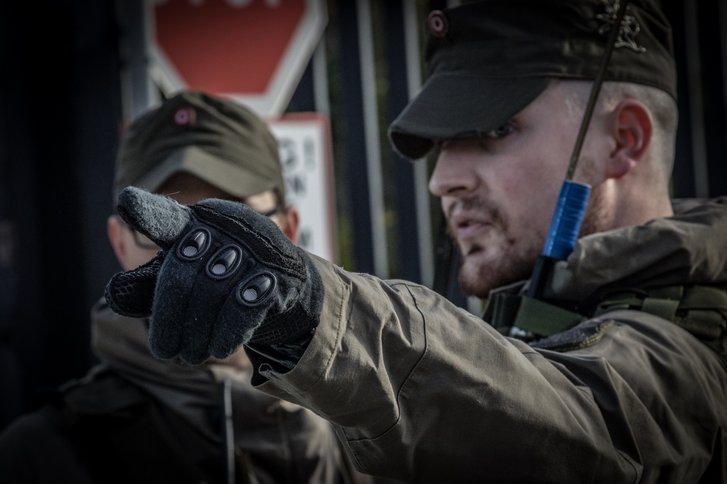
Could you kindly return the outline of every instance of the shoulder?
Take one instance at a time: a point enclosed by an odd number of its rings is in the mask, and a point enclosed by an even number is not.
[[[49,482],[60,479],[66,482],[75,482],[82,484],[90,481],[86,470],[78,465],[78,450],[67,432],[62,411],[50,404],[39,410],[19,417],[6,428],[0,436],[0,474],[10,482]]]
[[[35,447],[35,442],[39,441],[46,442],[51,438],[59,436],[62,432],[58,424],[59,418],[58,412],[55,408],[48,406],[37,411],[20,416],[9,425],[0,435],[0,456],[4,456],[11,452],[15,452],[29,448]]]
[[[56,474],[66,482],[84,482],[85,470],[77,468],[80,457],[87,445],[81,423],[86,415],[111,416],[116,412],[140,402],[144,397],[140,391],[111,372],[95,372],[81,380],[71,381],[64,385],[52,401],[35,411],[21,416],[9,424],[0,435],[0,476],[34,476],[33,482],[46,482],[42,476]],[[9,482],[25,482],[24,478]]]
[[[706,404],[727,400],[727,390],[724,386],[727,369],[717,353],[688,332],[671,322],[648,313],[632,310],[620,310],[610,312],[584,322],[571,329],[542,340],[532,345],[550,359],[561,363],[587,380],[597,379],[612,384],[627,384],[632,391],[642,395],[655,392],[661,396],[671,395],[676,399],[683,398],[687,391],[711,396],[715,400],[701,399]]]
[[[623,309],[609,312],[587,320],[569,329],[531,344],[535,348],[565,353],[572,352],[576,355],[587,354],[599,355],[611,359],[618,359],[619,355],[631,355],[655,352],[668,354],[670,362],[682,356],[703,361],[704,364],[722,366],[719,355],[694,336],[673,322],[643,311]],[[625,351],[627,347],[635,350]]]

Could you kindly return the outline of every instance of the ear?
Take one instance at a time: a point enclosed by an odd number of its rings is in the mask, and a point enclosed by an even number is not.
[[[611,154],[606,172],[607,178],[618,178],[624,176],[637,166],[644,157],[651,143],[653,128],[653,120],[649,109],[641,103],[633,99],[627,99],[618,104],[611,113],[612,117],[613,134],[615,142],[615,147]]]
[[[119,263],[123,268],[127,252],[126,240],[124,236],[124,232],[125,228],[122,223],[118,215],[110,215],[107,220],[107,236]]]
[[[280,214],[282,220],[280,226],[284,234],[295,244],[297,244],[299,232],[299,213],[296,207],[292,206],[288,206]]]

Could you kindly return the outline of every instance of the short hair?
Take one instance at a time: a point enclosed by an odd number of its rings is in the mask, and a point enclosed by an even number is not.
[[[660,89],[642,84],[606,81],[602,84],[598,101],[599,106],[609,108],[626,99],[634,99],[644,104],[651,113],[654,120],[655,142],[658,143],[656,156],[660,157],[664,174],[668,177],[673,167],[678,119],[678,109],[675,99],[669,94]],[[582,115],[588,100],[593,81],[581,81],[563,80],[557,82],[568,82],[573,84],[573,88],[569,90],[570,95],[566,102],[571,113]]]

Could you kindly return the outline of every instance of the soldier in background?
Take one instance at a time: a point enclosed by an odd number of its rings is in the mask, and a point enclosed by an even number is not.
[[[249,382],[253,370],[243,350],[201,366],[187,366],[154,358],[148,349],[147,319],[116,315],[102,298],[92,310],[94,352],[101,362],[85,378],[65,384],[52,404],[18,419],[0,435],[0,483],[34,482],[103,483],[232,483],[328,483],[367,482],[367,478],[351,471],[329,423],[304,408],[269,396],[253,388]],[[298,211],[285,201],[285,189],[277,143],[262,120],[246,108],[234,102],[199,92],[181,92],[135,120],[130,126],[117,157],[114,199],[122,188],[131,185],[170,196],[184,205],[210,197],[241,202],[274,223],[292,244],[297,240]],[[161,248],[125,223],[117,214],[108,218],[108,237],[123,270],[132,270],[154,258]]]

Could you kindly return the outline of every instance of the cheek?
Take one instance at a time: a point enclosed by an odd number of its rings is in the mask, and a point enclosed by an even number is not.
[[[533,233],[540,234],[545,233],[551,221],[556,200],[565,176],[572,146],[573,134],[568,126],[550,123],[526,129],[516,142],[510,145],[507,153],[500,157],[491,166],[489,187],[492,193],[496,193],[498,204],[510,226],[510,236],[518,238],[533,238]]]
[[[517,237],[524,237],[530,235],[535,231],[540,232],[546,231],[551,219],[557,196],[562,180],[562,175],[559,170],[548,168],[548,164],[538,160],[531,160],[531,163],[523,164],[521,169],[514,169],[501,179],[497,190],[500,194],[500,206],[508,221],[510,228],[511,235]]]
[[[452,203],[452,200],[448,197],[441,197],[440,199],[440,203],[442,211],[442,213],[447,214],[448,214],[449,207]]]

